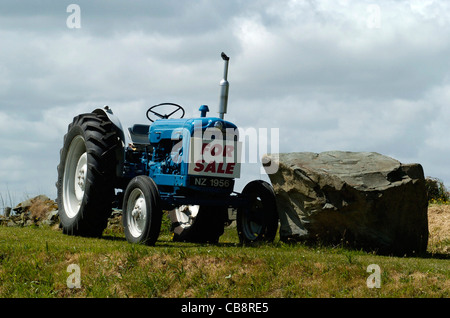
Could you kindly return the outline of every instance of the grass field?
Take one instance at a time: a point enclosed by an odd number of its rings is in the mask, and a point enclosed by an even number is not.
[[[101,239],[65,236],[60,231],[45,226],[16,228],[0,226],[0,297],[155,297],[177,298],[182,297],[203,298],[207,297],[244,298],[254,298],[335,297],[339,298],[358,297],[404,297],[408,298],[425,297],[450,297],[450,269],[448,229],[443,228],[442,218],[449,216],[450,206],[435,205],[436,209],[430,215],[430,230],[429,253],[424,257],[390,257],[336,247],[293,245],[278,242],[252,247],[239,246],[235,228],[227,228],[217,245],[172,242],[170,233],[164,228],[155,247],[128,244],[121,231],[107,231]],[[373,272],[367,268],[372,264],[379,265],[379,288],[368,288],[367,280]],[[69,288],[69,284],[79,282],[79,288]],[[79,270],[71,271],[70,264],[75,264]],[[75,280],[71,280],[74,274],[79,274]]]

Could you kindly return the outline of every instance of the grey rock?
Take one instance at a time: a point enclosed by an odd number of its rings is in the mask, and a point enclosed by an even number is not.
[[[11,212],[12,208],[10,207],[5,207],[4,211],[5,217],[9,217],[11,214]]]
[[[28,199],[18,204],[13,210],[14,210],[16,214],[18,214],[29,211],[30,207],[32,207],[33,203],[37,201],[39,201],[46,202],[51,201],[47,196],[43,195],[39,195],[33,198],[29,199]]]
[[[44,225],[52,226],[58,223],[59,223],[59,217],[58,210],[53,210],[48,213],[46,217],[42,222],[41,220],[41,224]]]
[[[353,152],[332,151],[320,153],[304,152],[266,155],[262,160],[269,166],[278,165],[278,171],[269,175],[275,191],[280,218],[280,236],[283,241],[298,240],[336,245],[346,245],[373,251],[383,254],[420,254],[426,251],[428,236],[427,208],[428,204],[423,167],[419,164],[403,164],[392,158],[373,152]]]

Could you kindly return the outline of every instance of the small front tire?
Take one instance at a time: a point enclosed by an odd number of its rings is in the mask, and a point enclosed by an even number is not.
[[[237,228],[239,239],[242,244],[260,242],[272,242],[275,238],[278,227],[278,215],[275,194],[271,185],[263,180],[256,180],[248,183],[244,188],[242,192],[242,196],[247,199],[249,203],[247,207],[238,208],[237,213]]]
[[[150,177],[144,176],[137,176],[131,180],[126,189],[123,202],[123,224],[125,236],[128,242],[133,243],[143,243],[147,245],[154,245],[159,237],[162,219],[162,212],[160,200],[160,195],[157,187],[155,183]]]

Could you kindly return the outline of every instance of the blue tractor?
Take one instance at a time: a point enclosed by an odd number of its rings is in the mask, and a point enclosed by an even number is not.
[[[240,177],[240,144],[237,126],[223,119],[227,106],[229,84],[227,78],[229,58],[222,52],[224,63],[224,77],[220,83],[219,117],[207,117],[208,105],[200,106],[200,117],[184,119],[185,110],[179,104],[163,103],[148,108],[146,116],[152,124],[146,125],[136,124],[124,131],[119,120],[108,106],[96,109],[92,112],[76,116],[68,127],[60,154],[57,185],[60,226],[65,234],[95,237],[101,236],[113,208],[121,208],[124,232],[128,242],[154,245],[159,236],[164,210],[168,212],[175,241],[204,242],[217,243],[224,230],[224,225],[230,222],[229,209],[236,209],[236,226],[241,244],[274,240],[278,226],[278,216],[273,188],[269,183],[259,180],[249,182],[240,194],[234,191],[235,179]]]

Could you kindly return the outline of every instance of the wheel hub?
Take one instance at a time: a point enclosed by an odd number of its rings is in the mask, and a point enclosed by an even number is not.
[[[87,153],[83,153],[80,157],[78,161],[77,166],[75,170],[75,179],[74,177],[75,185],[75,193],[76,197],[80,204],[84,195],[86,182],[87,168]]]
[[[251,239],[256,239],[260,233],[262,229],[262,221],[263,223],[261,211],[263,205],[260,198],[256,196],[251,207],[243,216],[244,220],[243,221],[244,225],[243,229],[247,237]]]
[[[145,214],[143,210],[144,207],[145,209],[145,201],[143,198],[139,198],[136,202],[134,208],[131,213],[132,217],[133,218],[135,222],[137,222],[145,220]]]
[[[128,215],[127,220],[128,218],[128,227],[132,236],[139,237],[143,232],[145,227],[147,215],[147,207],[144,195],[142,191],[138,189],[134,189],[130,195],[129,202]]]

